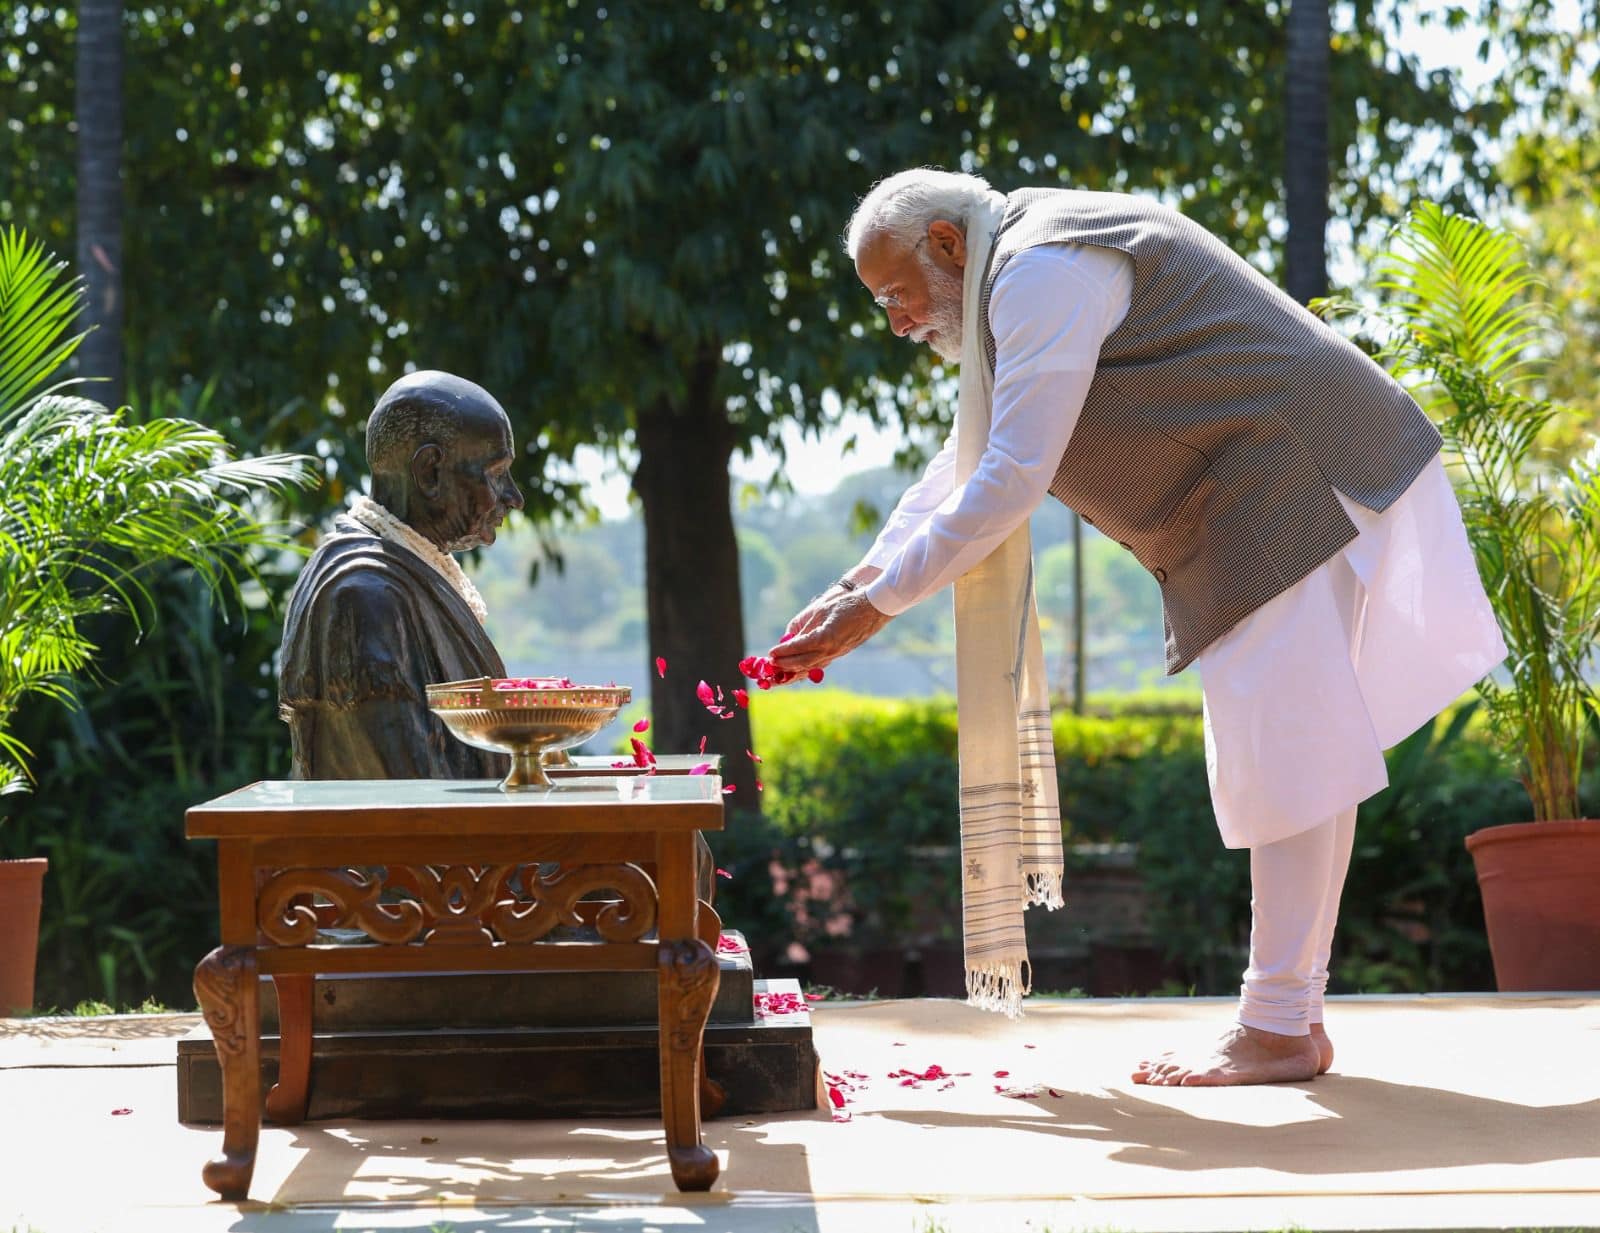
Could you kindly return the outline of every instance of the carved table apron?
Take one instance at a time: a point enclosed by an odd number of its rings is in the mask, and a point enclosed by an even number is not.
[[[206,1184],[226,1199],[245,1199],[253,1171],[262,1113],[258,976],[272,973],[279,982],[280,1015],[308,1014],[314,973],[655,970],[658,975],[661,1106],[671,1172],[679,1190],[707,1190],[718,1175],[717,1157],[701,1142],[701,1099],[716,1100],[704,1077],[702,1037],[719,978],[715,949],[721,921],[695,894],[696,833],[723,828],[721,779],[710,775],[565,778],[544,792],[504,793],[490,780],[263,781],[187,810],[186,834],[218,841],[221,942],[196,968],[195,993],[215,1041],[224,1087],[223,1149],[202,1171]],[[302,1048],[280,1058],[280,1078],[266,1109],[278,1121],[297,1121],[304,1113],[310,1055],[308,1030]],[[319,925],[363,930],[366,944],[319,945]],[[600,941],[541,941],[558,925],[591,925]],[[610,891],[611,899],[582,898],[591,891]]]

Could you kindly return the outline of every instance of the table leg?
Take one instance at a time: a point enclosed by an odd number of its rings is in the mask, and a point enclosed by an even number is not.
[[[267,1117],[276,1124],[289,1125],[301,1123],[306,1116],[312,1046],[312,1014],[315,976],[309,973],[280,973],[273,976],[278,1008],[279,1030],[279,1054],[278,1079],[267,1095],[265,1105]]]
[[[696,937],[661,942],[659,953],[659,996],[662,1108],[669,1160],[674,1180],[680,1190],[708,1190],[720,1170],[715,1153],[701,1143],[700,1085],[704,1027],[721,978],[714,951]]]
[[[223,1152],[203,1166],[203,1181],[225,1200],[245,1200],[254,1168],[261,1118],[259,993],[256,955],[253,946],[223,945],[210,952],[195,969],[194,992],[212,1034],[222,1074],[224,1113]]]
[[[703,1035],[697,1062],[701,1118],[717,1118],[726,1104],[726,1093],[723,1086],[710,1077],[706,1067]],[[698,905],[697,934],[715,953],[721,936],[722,924],[720,917],[712,906],[702,897]]]

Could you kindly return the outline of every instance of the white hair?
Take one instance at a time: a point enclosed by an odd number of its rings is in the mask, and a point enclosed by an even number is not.
[[[901,171],[878,182],[860,202],[849,221],[844,238],[845,253],[854,261],[865,238],[871,233],[886,232],[910,248],[922,239],[931,223],[941,219],[958,225],[964,233],[976,207],[984,203],[991,187],[983,177],[965,173],[953,173],[928,166]]]

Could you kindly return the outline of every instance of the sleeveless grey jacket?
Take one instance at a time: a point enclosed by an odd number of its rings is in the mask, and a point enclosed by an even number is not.
[[[1399,496],[1440,448],[1440,435],[1411,397],[1372,360],[1305,310],[1212,235],[1173,210],[1123,194],[1032,189],[1010,193],[982,287],[981,313],[987,359],[992,369],[997,353],[988,310],[994,281],[1016,253],[1040,244],[1079,243],[1119,249],[1133,260],[1130,312],[1103,343],[1094,380],[1049,491],[1135,555],[1162,587],[1168,674],[1179,672],[1216,638],[1337,553],[1357,532],[1334,493],[1381,512]]]

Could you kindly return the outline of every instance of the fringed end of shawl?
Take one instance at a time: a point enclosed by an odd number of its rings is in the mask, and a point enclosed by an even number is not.
[[[1025,902],[1027,906],[1041,905],[1050,910],[1057,910],[1064,907],[1062,884],[1063,874],[1058,871],[1033,871],[1026,874],[1025,883]]]
[[[966,969],[967,1004],[978,1009],[1002,1013],[1011,1019],[1021,1019],[1021,998],[1031,991],[1031,967],[1026,960],[1008,960],[983,964],[977,968]]]

